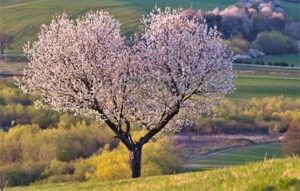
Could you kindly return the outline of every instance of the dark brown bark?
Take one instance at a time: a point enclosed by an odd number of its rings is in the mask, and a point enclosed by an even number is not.
[[[141,176],[141,167],[142,151],[142,147],[140,146],[134,146],[134,147],[130,152],[130,162],[131,174],[132,178],[137,178]]]
[[[105,114],[102,109],[99,105],[97,101],[98,100],[94,100],[95,104],[94,109],[99,112],[99,114],[103,116],[103,119],[104,121],[108,126],[116,135],[116,137],[120,139],[124,144],[127,148],[129,150],[131,150],[133,144],[127,135],[126,132],[122,131],[122,129],[116,124],[111,121]]]
[[[147,143],[150,139],[163,129],[168,123],[179,111],[180,106],[178,102],[174,107],[173,110],[163,116],[161,121],[159,122],[155,128],[150,130],[144,137],[142,137],[138,143],[132,145],[130,152],[130,163],[132,175],[132,178],[137,178],[141,176],[141,168],[142,150],[142,146]]]
[[[142,145],[146,144],[149,140],[162,130],[169,122],[170,121],[172,120],[174,116],[178,114],[180,107],[180,103],[177,103],[170,112],[166,113],[162,118],[161,121],[159,121],[155,127],[148,132],[145,136],[140,139],[140,144]]]
[[[118,124],[113,123],[110,119],[106,116],[96,100],[95,101],[95,107],[94,109],[98,111],[103,117],[104,122],[105,122],[116,135],[116,137],[120,139],[130,152],[130,162],[129,160],[130,165],[132,178],[137,178],[141,176],[141,170],[142,148],[144,144],[145,144],[153,137],[162,130],[175,115],[179,112],[180,106],[180,102],[176,103],[170,111],[163,114],[161,119],[156,125],[153,129],[149,130],[147,134],[145,136],[141,137],[139,141],[137,142],[133,141],[130,134],[130,123],[127,119],[126,122],[126,131],[123,131]]]
[[[4,191],[5,184],[4,183],[4,177],[0,175],[0,191]]]

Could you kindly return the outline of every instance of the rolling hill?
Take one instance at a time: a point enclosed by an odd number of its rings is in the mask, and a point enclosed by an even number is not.
[[[58,0],[1,0],[0,5],[0,31],[14,35],[14,41],[11,46],[10,52],[16,52],[20,53],[22,50],[22,46],[28,41],[32,41],[36,38],[40,25],[49,23],[49,22],[54,14],[64,12],[68,13],[72,18],[91,10],[105,9],[112,13],[122,24],[124,33],[129,34],[136,30],[137,30],[141,16],[146,13],[152,10],[156,4],[161,7],[169,6],[176,7],[181,7],[185,8],[192,7],[196,9],[210,10],[216,8],[222,9],[234,3],[238,0],[156,0],[149,0],[145,1],[137,0],[66,0],[62,1]],[[298,19],[300,18],[298,10],[300,4],[296,4],[291,2],[281,1],[284,8],[293,18]]]
[[[6,189],[8,191],[31,191],[35,190],[52,191],[63,191],[68,190],[77,191],[81,190],[92,191],[168,191],[203,191],[236,190],[263,191],[280,190],[290,191],[288,190],[300,190],[300,158],[290,158],[288,159],[283,159],[269,160],[265,162],[255,163],[237,167],[201,172],[190,173],[174,175],[143,178],[135,180],[127,180],[103,182],[99,181],[84,182],[78,183],[79,182],[56,184],[39,184],[23,188],[19,187]]]

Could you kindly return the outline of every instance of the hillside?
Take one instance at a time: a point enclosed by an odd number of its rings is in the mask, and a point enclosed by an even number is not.
[[[109,11],[122,23],[124,32],[129,34],[138,29],[139,21],[142,15],[153,9],[156,4],[161,7],[169,6],[176,7],[186,7],[184,8],[192,7],[196,9],[210,10],[216,8],[222,9],[236,2],[236,0],[177,0],[173,1],[167,0],[148,0],[146,1],[134,0],[66,0],[62,1],[58,0],[2,0],[0,4],[0,32],[8,33],[13,35],[14,41],[10,48],[10,52],[22,52],[22,46],[28,41],[32,41],[36,38],[40,25],[49,22],[54,14],[57,13],[65,12],[74,17],[75,17],[89,10],[93,10],[104,9]],[[296,19],[300,17],[298,12],[299,4],[283,1],[281,1],[283,7],[289,15]]]
[[[75,17],[90,10],[94,10],[105,9],[115,16],[122,24],[124,33],[130,33],[138,28],[139,21],[143,14],[152,10],[158,1],[154,0],[141,1],[137,0],[85,0],[87,1],[79,0],[66,0],[62,1],[58,0],[46,0],[42,1],[34,0],[6,0],[1,1],[0,12],[1,16],[0,25],[0,32],[4,32],[12,34],[14,37],[14,43],[11,45],[11,49],[15,52],[20,52],[22,47],[28,40],[33,41],[39,30],[41,24],[49,22],[54,14],[65,12],[74,17]],[[163,6],[170,5],[176,7],[184,6],[188,7],[192,4],[194,8],[211,9],[218,7],[223,8],[235,2],[235,0],[214,0],[201,3],[195,0],[183,1],[179,0],[173,1],[164,0],[159,2],[159,6]]]
[[[109,182],[90,182],[76,183],[54,184],[37,185],[28,187],[7,189],[7,191],[29,191],[33,190],[56,191],[70,190],[74,191],[78,190],[109,191],[159,191],[178,191],[176,190],[185,191],[198,191],[203,190],[207,191],[228,190],[251,190],[255,191],[266,190],[300,190],[300,158],[291,158],[289,159],[284,159],[270,160],[266,162],[256,163],[250,164],[243,166],[225,169],[202,172],[189,173],[177,175],[163,176],[143,178],[136,180],[128,180]]]

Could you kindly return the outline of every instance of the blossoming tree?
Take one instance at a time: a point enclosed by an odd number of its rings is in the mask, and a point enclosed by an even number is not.
[[[176,127],[169,122],[177,120],[177,114],[184,111],[191,113],[209,112],[212,107],[227,93],[232,89],[233,74],[232,67],[232,55],[226,46],[222,44],[217,32],[208,28],[204,22],[183,15],[181,10],[173,10],[168,8],[163,11],[157,9],[142,19],[144,30],[129,43],[121,33],[120,24],[105,11],[91,12],[75,20],[69,19],[65,14],[55,17],[49,26],[43,26],[36,42],[25,46],[24,51],[29,60],[29,67],[24,72],[24,77],[21,81],[21,87],[24,91],[38,96],[43,106],[65,112],[66,111],[95,117],[106,124],[116,135],[130,151],[130,164],[133,178],[141,176],[141,168],[142,146],[164,129],[171,129]],[[132,128],[133,124],[145,132],[139,139],[132,139]]]

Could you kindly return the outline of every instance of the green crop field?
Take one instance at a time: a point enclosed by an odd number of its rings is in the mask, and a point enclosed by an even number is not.
[[[195,170],[211,168],[216,168],[229,166],[236,165],[240,165],[251,162],[255,162],[262,161],[266,159],[274,158],[278,158],[282,157],[282,155],[281,144],[277,143],[276,143],[271,144],[253,145],[247,147],[234,149],[234,148],[224,152],[219,152],[221,153],[214,156],[213,156],[205,158],[201,158],[199,159],[196,157],[189,161],[187,165],[185,165],[187,169],[191,170]]]
[[[12,34],[14,37],[15,42],[11,46],[12,51],[20,52],[23,45],[28,41],[34,40],[39,30],[40,25],[44,23],[49,23],[52,17],[56,13],[67,12],[70,16],[75,17],[89,10],[98,10],[103,9],[107,10],[122,22],[124,33],[131,33],[137,29],[142,15],[152,10],[157,2],[158,6],[164,7],[164,6],[169,5],[175,7],[188,7],[192,6],[197,9],[212,9],[216,7],[223,8],[235,2],[235,0],[228,0],[230,1],[222,0],[202,1],[190,0],[161,0],[163,1],[151,0],[144,1],[136,0],[66,0],[62,1],[58,0],[45,0],[41,1],[33,0],[14,0],[10,1],[6,0],[0,5],[1,21],[0,19],[1,32],[6,32]]]
[[[77,191],[81,190],[88,191],[180,191],[217,191],[222,190],[226,191],[233,190],[265,191],[278,190],[293,191],[300,190],[300,158],[290,158],[288,159],[282,159],[270,160],[266,162],[254,163],[243,166],[223,169],[174,175],[143,178],[132,180],[111,181],[107,182],[95,181],[90,182],[53,184],[43,184],[20,188],[13,188],[5,189],[8,191],[34,191],[38,190],[49,191],[64,191],[68,190]]]
[[[260,98],[265,97],[279,96],[292,97],[299,97],[300,93],[300,78],[296,76],[297,77],[289,77],[265,75],[260,75],[239,75],[235,83],[236,85],[236,89],[234,93],[228,96],[231,98],[249,98],[256,97]]]
[[[107,10],[117,18],[119,19],[123,26],[124,33],[130,34],[138,28],[140,18],[146,13],[152,10],[156,4],[161,7],[169,6],[176,7],[181,7],[185,8],[192,7],[196,9],[210,10],[216,8],[222,9],[234,3],[238,0],[156,0],[148,0],[146,1],[136,0],[59,0],[1,0],[0,7],[0,32],[4,32],[12,34],[14,37],[14,41],[11,46],[10,52],[22,52],[22,46],[29,41],[33,41],[36,37],[41,24],[48,24],[55,13],[60,13],[64,12],[68,13],[71,17],[75,17],[88,11],[89,10],[96,10],[103,9]],[[285,2],[282,2],[288,13],[294,18],[299,19],[298,4]]]

